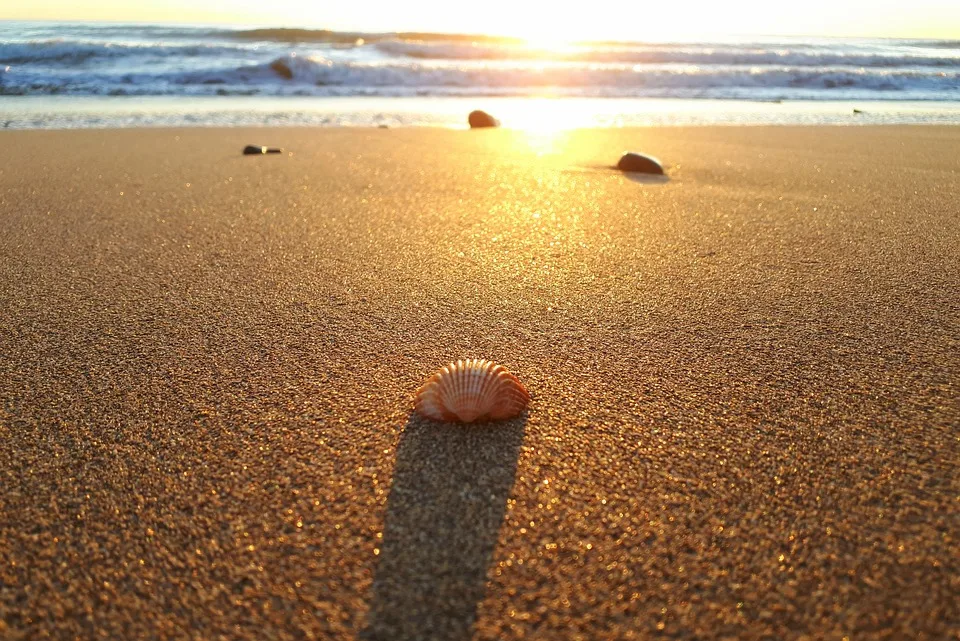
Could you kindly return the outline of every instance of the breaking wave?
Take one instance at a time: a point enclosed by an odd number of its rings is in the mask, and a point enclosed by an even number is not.
[[[960,57],[933,56],[914,53],[893,53],[887,54],[778,48],[717,46],[713,45],[602,46],[596,47],[574,46],[557,49],[546,49],[516,45],[434,43],[402,41],[384,41],[376,44],[377,48],[392,56],[429,60],[539,60],[607,63],[721,65],[760,65],[884,67],[927,66],[960,69]]]
[[[0,23],[0,95],[311,95],[544,95],[615,97],[946,100],[960,100],[960,41],[888,40],[773,40],[709,43],[597,43],[547,49],[528,46],[515,39],[416,33],[368,33],[290,28],[242,29],[161,26],[32,24]]]

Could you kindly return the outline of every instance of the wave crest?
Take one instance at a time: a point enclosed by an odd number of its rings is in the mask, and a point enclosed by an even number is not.
[[[839,53],[830,51],[798,50],[779,48],[677,45],[635,46],[573,46],[556,49],[513,45],[472,43],[438,43],[398,41],[391,40],[375,43],[376,48],[388,55],[423,60],[538,60],[556,62],[577,62],[641,64],[753,65],[884,67],[920,66],[960,68],[960,56],[933,56],[914,53],[899,53],[886,55],[871,53]]]

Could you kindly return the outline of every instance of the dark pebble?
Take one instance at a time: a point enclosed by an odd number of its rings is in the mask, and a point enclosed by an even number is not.
[[[293,72],[287,64],[281,60],[276,60],[270,64],[270,68],[278,75],[288,80],[293,78]]]
[[[854,114],[860,114],[865,113],[860,109],[854,108],[853,111]]]
[[[281,154],[283,149],[252,145],[247,145],[243,150],[243,155],[245,155]]]
[[[629,152],[622,156],[617,165],[618,169],[625,172],[633,172],[663,175],[665,172],[659,160],[653,157],[637,153]]]
[[[468,123],[471,128],[477,128],[498,127],[501,123],[495,118],[486,112],[479,110],[474,110],[468,116]]]

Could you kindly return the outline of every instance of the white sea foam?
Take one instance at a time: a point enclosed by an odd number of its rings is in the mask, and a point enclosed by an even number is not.
[[[454,43],[411,41],[385,41],[376,43],[376,48],[392,56],[432,60],[545,60],[605,63],[723,65],[832,66],[883,67],[927,66],[960,69],[960,50],[948,56],[942,51],[931,52],[919,47],[872,47],[867,49],[835,46],[828,47],[791,44],[773,45],[688,44],[568,46],[554,49],[531,47],[513,44],[501,45],[486,43]]]

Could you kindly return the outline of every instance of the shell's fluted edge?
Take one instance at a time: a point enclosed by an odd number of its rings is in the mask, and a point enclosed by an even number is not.
[[[486,420],[501,420],[516,417],[525,410],[530,399],[529,393],[517,377],[502,366],[484,359],[466,359],[450,363],[431,376],[416,392],[415,410],[425,417],[440,421],[453,422],[470,422]]]

